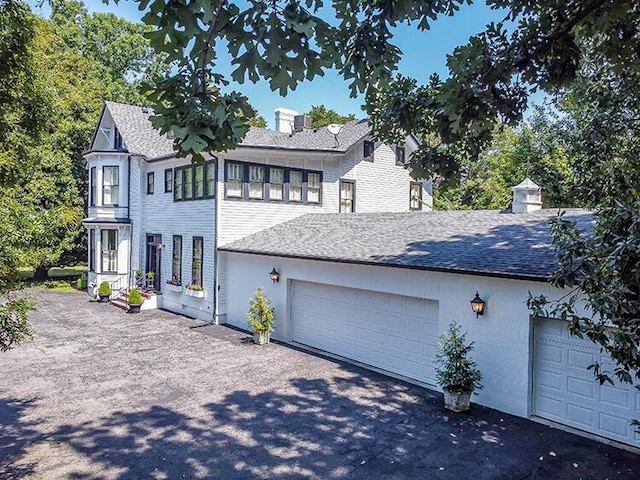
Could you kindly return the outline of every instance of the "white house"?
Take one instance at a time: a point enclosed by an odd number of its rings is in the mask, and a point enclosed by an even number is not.
[[[89,233],[89,281],[96,284],[107,280],[116,292],[129,288],[137,269],[155,274],[155,289],[163,294],[146,301],[142,308],[160,307],[211,322],[224,322],[227,292],[225,266],[217,259],[217,248],[254,232],[309,213],[390,212],[431,209],[431,182],[416,182],[410,176],[404,161],[418,145],[412,136],[407,137],[405,145],[391,146],[371,141],[367,121],[353,121],[333,130],[308,128],[308,118],[286,109],[276,110],[276,130],[253,128],[236,150],[207,157],[206,163],[192,164],[190,159],[176,159],[172,139],[154,129],[149,121],[150,109],[106,101],[85,160],[89,175],[89,211],[84,223]],[[185,288],[193,284],[203,287],[201,291]],[[180,285],[167,284],[168,280]]]
[[[228,282],[227,323],[246,329],[246,301],[258,287],[263,289],[277,311],[274,339],[327,353],[437,389],[434,363],[438,337],[452,321],[457,321],[476,343],[474,357],[483,373],[484,388],[474,398],[475,402],[512,414],[560,425],[637,447],[640,437],[629,423],[640,411],[640,392],[630,385],[599,385],[586,367],[598,359],[608,366],[612,364],[592,342],[569,336],[566,322],[532,317],[526,304],[529,294],[557,298],[562,294],[547,282],[556,265],[548,221],[558,210],[540,210],[540,188],[527,181],[515,188],[512,211],[467,211],[306,215],[220,247]],[[581,227],[590,230],[593,216],[584,210],[568,210],[565,217],[577,221]],[[486,303],[483,316],[476,316],[469,305],[477,291]],[[281,274],[276,284],[268,276],[273,267]]]
[[[402,163],[418,145],[411,136],[399,148],[371,142],[367,122],[350,122],[339,129],[310,131],[295,113],[281,108],[275,113],[278,130],[252,129],[237,150],[210,157],[203,165],[175,159],[172,139],[159,135],[149,123],[149,110],[107,102],[86,158],[90,179],[89,217],[84,222],[90,233],[90,281],[108,280],[116,289],[129,287],[134,269],[156,272],[155,288],[162,293],[148,303],[210,322],[223,323],[246,329],[247,304],[254,291],[262,287],[276,309],[277,321],[274,339],[336,356],[436,389],[434,361],[437,339],[452,321],[457,321],[476,343],[475,358],[484,375],[484,388],[473,401],[490,407],[635,446],[640,439],[628,422],[640,411],[640,392],[627,385],[598,385],[586,367],[595,360],[610,363],[590,341],[570,337],[563,321],[532,318],[525,302],[530,294],[561,295],[547,281],[556,264],[547,220],[558,211],[541,210],[540,188],[528,180],[515,187],[513,207],[508,211],[431,212],[431,183],[413,181]],[[588,230],[593,222],[589,212],[573,209],[566,214]],[[486,301],[484,316],[475,316],[469,302],[477,292]],[[184,288],[190,282],[203,286],[202,293]],[[273,268],[280,274],[278,283],[269,278]],[[166,283],[174,278],[179,287]]]

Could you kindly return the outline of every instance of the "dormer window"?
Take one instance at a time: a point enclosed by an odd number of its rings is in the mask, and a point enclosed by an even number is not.
[[[114,150],[122,150],[123,148],[123,141],[118,129],[116,127],[114,130]]]
[[[374,142],[370,141],[364,141],[363,151],[363,155],[365,160],[373,162],[374,160],[374,154],[375,146]]]

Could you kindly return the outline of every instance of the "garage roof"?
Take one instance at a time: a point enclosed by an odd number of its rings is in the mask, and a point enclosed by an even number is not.
[[[219,248],[223,251],[283,257],[406,268],[542,281],[546,281],[557,265],[550,235],[549,220],[558,214],[557,209],[544,209],[532,213],[514,214],[509,211],[452,211],[393,213],[309,214],[256,233]],[[580,209],[567,209],[565,219],[576,221],[582,230],[591,231],[594,217],[589,211]]]

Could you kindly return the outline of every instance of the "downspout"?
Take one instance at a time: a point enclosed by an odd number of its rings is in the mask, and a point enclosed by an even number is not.
[[[219,297],[218,293],[219,287],[218,269],[219,255],[218,248],[219,214],[219,209],[220,189],[218,183],[218,170],[220,167],[220,163],[218,158],[216,158],[216,176],[215,180],[216,186],[216,194],[214,198],[214,212],[215,216],[214,223],[214,288],[213,293],[214,297],[213,308],[214,309],[212,323],[217,325],[219,323],[218,319],[219,305]]]
[[[132,261],[133,233],[134,224],[131,218],[130,210],[131,194],[131,164],[132,156],[128,154],[128,175],[127,186],[128,184],[127,193],[128,197],[127,204],[127,217],[130,222],[130,228],[129,251],[129,266],[127,274],[127,292],[132,284],[131,280]]]

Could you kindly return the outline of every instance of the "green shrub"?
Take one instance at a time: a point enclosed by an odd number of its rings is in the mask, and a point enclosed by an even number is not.
[[[254,293],[254,297],[249,300],[249,304],[250,306],[247,317],[247,321],[252,329],[252,333],[258,333],[260,332],[269,333],[273,332],[273,323],[275,319],[275,309],[271,307],[271,303],[262,290],[263,289],[259,289]]]
[[[80,289],[86,289],[87,287],[87,278],[86,274],[83,273],[79,279],[77,281],[77,288]]]
[[[140,269],[136,269],[134,273],[135,273],[135,276],[142,276],[142,270]]]
[[[461,333],[461,327],[454,322],[449,325],[448,330],[441,335],[438,344],[438,352],[436,356],[436,376],[440,386],[449,390],[457,392],[470,392],[481,389],[482,374],[477,368],[477,364],[469,358],[469,354],[473,351],[475,342],[465,344],[466,334]]]
[[[144,300],[143,299],[141,294],[138,290],[134,288],[129,293],[128,298],[128,302],[129,304],[138,305],[142,304]]]
[[[110,286],[108,282],[107,281],[103,281],[100,285],[98,290],[98,294],[101,295],[111,295],[112,291]]]

